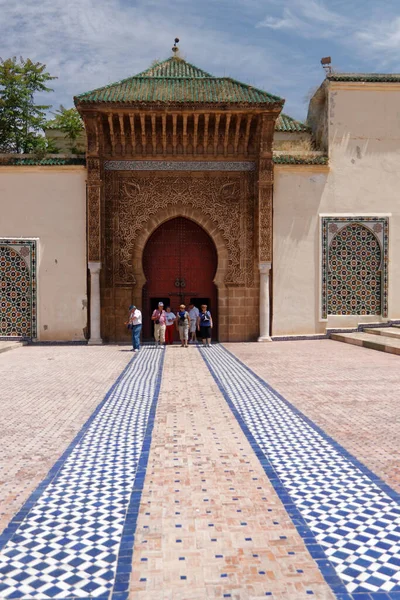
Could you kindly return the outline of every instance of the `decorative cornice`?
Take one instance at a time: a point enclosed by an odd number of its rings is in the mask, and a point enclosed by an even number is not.
[[[104,162],[104,169],[110,171],[255,171],[256,167],[255,162],[245,161],[240,162],[230,161],[154,161],[113,161],[109,160]]]

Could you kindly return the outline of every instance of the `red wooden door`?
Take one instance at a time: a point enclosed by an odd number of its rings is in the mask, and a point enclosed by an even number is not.
[[[217,291],[213,281],[217,266],[217,254],[215,246],[212,240],[205,230],[189,219],[180,217],[169,220],[159,227],[149,239],[144,250],[143,259],[143,266],[147,281],[143,291],[143,333],[145,338],[151,337],[151,328],[150,315],[160,299],[175,312],[180,303],[188,305],[191,300],[196,306],[207,299],[214,319],[214,338],[217,337],[218,316],[217,311]]]

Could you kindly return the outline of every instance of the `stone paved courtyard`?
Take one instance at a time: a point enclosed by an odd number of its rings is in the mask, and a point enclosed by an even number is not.
[[[206,349],[172,347],[164,351],[146,347],[134,359],[126,347],[22,347],[0,355],[0,532],[0,598],[40,598],[187,599],[218,598],[255,599],[267,597],[283,599],[394,599],[400,597],[399,489],[400,421],[398,417],[400,366],[397,356],[324,340],[265,344],[229,344]],[[51,479],[32,496],[53,466]],[[129,448],[137,448],[130,459]],[[117,513],[122,529],[116,527]]]

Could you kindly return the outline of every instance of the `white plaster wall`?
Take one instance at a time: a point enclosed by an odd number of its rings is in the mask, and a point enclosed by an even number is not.
[[[400,87],[388,92],[386,88],[374,91],[359,89],[338,89],[333,86],[329,100],[329,168],[308,166],[275,166],[274,203],[273,307],[273,335],[324,333],[326,327],[350,327],[363,323],[387,320],[376,316],[367,317],[355,316],[346,317],[332,316],[325,321],[320,318],[320,215],[389,215],[389,319],[400,319]]]
[[[22,237],[38,239],[38,340],[73,341],[84,340],[84,329],[87,325],[86,254],[86,194],[85,190],[86,172],[85,167],[0,167],[0,238]]]

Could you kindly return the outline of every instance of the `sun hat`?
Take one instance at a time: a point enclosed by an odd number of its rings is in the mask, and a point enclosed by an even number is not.
[[[158,305],[159,306],[164,306],[163,302],[159,302]]]

